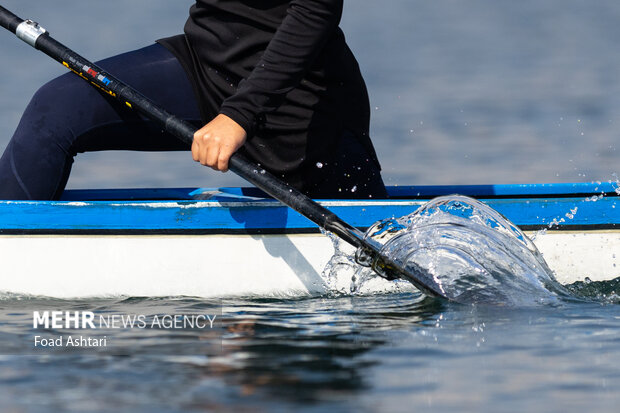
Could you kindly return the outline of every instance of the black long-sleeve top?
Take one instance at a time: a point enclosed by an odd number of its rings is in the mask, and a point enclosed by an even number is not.
[[[319,162],[327,162],[344,129],[352,131],[366,147],[375,162],[376,156],[368,135],[369,121],[369,107],[367,91],[357,63],[346,43],[339,26],[344,0],[198,0],[191,8],[184,35],[160,40],[162,44],[174,52],[189,73],[198,96],[204,121],[208,122],[219,113],[227,115],[243,127],[249,135],[243,149],[250,157],[267,169],[286,178],[295,186],[303,186],[299,181],[304,169]]]

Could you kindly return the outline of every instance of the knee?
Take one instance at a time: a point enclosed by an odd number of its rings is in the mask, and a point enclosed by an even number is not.
[[[17,147],[55,147],[69,153],[75,135],[74,131],[78,129],[78,125],[84,117],[83,109],[80,108],[80,86],[78,82],[86,83],[78,79],[69,77],[76,75],[68,74],[59,77],[42,86],[34,95],[24,112],[12,140],[13,144]]]
[[[35,140],[53,141],[68,152],[75,137],[92,127],[93,123],[101,116],[96,109],[105,103],[103,96],[84,81],[70,72],[50,81],[38,89],[25,110],[17,130],[16,137],[23,137],[30,141]]]
[[[35,112],[42,116],[52,113],[57,116],[67,112],[80,112],[84,102],[90,93],[90,87],[81,79],[71,73],[67,73],[50,81],[39,88],[35,93],[26,110]]]

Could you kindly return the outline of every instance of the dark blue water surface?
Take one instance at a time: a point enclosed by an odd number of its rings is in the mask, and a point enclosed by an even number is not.
[[[61,300],[10,295],[0,295],[0,412],[74,412],[124,411],[149,412],[216,411],[449,411],[554,412],[583,411],[612,412],[620,406],[620,311],[617,280],[604,283],[583,283],[567,287],[575,299],[524,307],[454,304],[413,293],[330,296],[282,300],[226,299],[220,304],[221,319],[214,336],[191,330],[109,331],[113,350],[78,353],[35,352],[23,342],[32,338],[32,311],[46,307],[66,311],[90,310],[108,314],[167,314],[210,311],[212,304],[198,298],[115,298],[84,300]],[[366,76],[372,102],[372,131],[388,184],[462,184],[615,180],[612,174],[619,172],[620,74],[620,2],[609,0],[591,2],[572,0],[501,2],[492,0],[384,1],[357,0],[346,2],[342,26]],[[146,45],[155,39],[180,32],[191,1],[135,0],[26,2],[6,0],[1,4],[22,16],[38,20],[58,39],[93,60]],[[79,156],[69,187],[204,186],[235,185],[243,182],[229,174],[215,174],[193,164],[188,154],[105,153]],[[0,34],[0,150],[5,147],[28,100],[40,84],[63,72],[63,68],[6,33]],[[47,334],[66,334],[65,330],[51,329]]]
[[[203,355],[185,351],[191,332],[162,335],[143,331],[134,334],[108,333],[109,344],[127,345],[130,350],[118,355],[99,354],[93,350],[81,355],[61,355],[42,350],[41,355],[7,355],[0,357],[0,403],[3,411],[144,411],[400,411],[503,411],[517,412],[616,411],[618,400],[620,345],[618,299],[600,303],[584,303],[522,309],[457,305],[409,293],[354,297],[322,297],[293,300],[224,300],[220,336],[211,338],[222,350]],[[207,306],[203,300],[190,298],[67,301],[30,298],[4,297],[1,305],[3,345],[17,341],[29,330],[30,314],[26,309],[52,305],[62,311],[97,307],[97,311],[142,314],[147,307],[168,313],[190,308],[198,312]]]

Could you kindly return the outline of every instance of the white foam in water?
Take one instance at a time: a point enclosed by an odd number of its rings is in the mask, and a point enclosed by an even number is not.
[[[334,246],[335,251],[330,260],[323,271],[322,276],[330,292],[338,295],[361,294],[393,293],[408,292],[417,292],[409,282],[402,280],[388,281],[376,275],[371,269],[358,265],[355,260],[355,249],[332,233],[324,232],[331,240]]]

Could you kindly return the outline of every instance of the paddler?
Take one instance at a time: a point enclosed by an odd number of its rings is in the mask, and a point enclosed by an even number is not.
[[[378,160],[369,137],[369,98],[357,61],[347,45],[339,25],[344,0],[197,0],[191,9],[183,34],[159,40],[153,45],[109,58],[96,64],[133,87],[172,113],[194,124],[198,127],[191,150],[194,161],[220,171],[227,172],[230,155],[242,150],[250,159],[311,197],[320,198],[380,198],[386,195]],[[15,133],[0,160],[0,199],[58,199],[65,188],[74,158],[78,153],[103,150],[169,151],[190,149],[154,124],[68,72],[38,90],[26,109]]]

